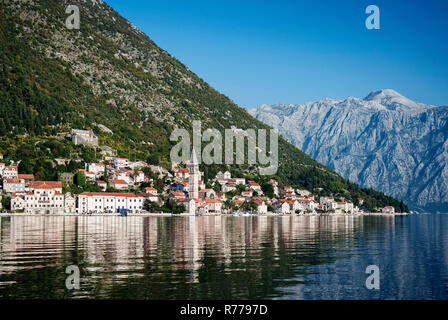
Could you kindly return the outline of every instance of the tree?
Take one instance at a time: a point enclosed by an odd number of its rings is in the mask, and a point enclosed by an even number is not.
[[[264,193],[267,197],[272,198],[274,197],[274,190],[272,186],[269,182],[264,182],[261,184],[261,188]]]
[[[82,188],[85,187],[86,181],[84,173],[80,171],[79,171],[75,174],[75,177],[74,181],[77,186]]]
[[[150,201],[149,199],[145,199],[143,206],[143,208],[145,211],[152,212],[160,212],[161,210],[161,209],[158,203]]]
[[[400,211],[401,212],[405,212],[405,210],[403,200],[401,200],[400,203],[399,207]]]
[[[1,201],[2,203],[2,207],[7,210],[11,210],[11,198],[9,197],[3,197]]]
[[[0,136],[2,136],[6,135],[7,131],[5,124],[3,120],[3,119],[0,118]]]
[[[159,158],[157,154],[151,154],[148,159],[149,160],[147,160],[149,164],[155,165],[159,165],[160,161],[159,163]]]

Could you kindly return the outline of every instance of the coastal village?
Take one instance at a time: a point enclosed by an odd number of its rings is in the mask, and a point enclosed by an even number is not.
[[[297,214],[301,215],[312,214],[364,214],[362,210],[346,199],[336,199],[330,196],[317,198],[312,192],[282,185],[274,179],[268,180],[273,192],[270,197],[264,194],[262,187],[257,182],[241,177],[233,177],[229,171],[220,172],[206,185],[203,180],[203,172],[200,171],[196,153],[193,148],[190,160],[184,168],[174,164],[170,170],[141,161],[132,162],[127,158],[104,155],[101,161],[94,163],[85,163],[84,168],[62,174],[59,181],[37,181],[32,173],[19,173],[18,160],[7,165],[2,160],[4,155],[0,154],[0,177],[2,181],[1,197],[10,197],[10,212],[29,214],[141,214],[158,212],[153,208],[159,208],[166,201],[174,203],[179,214],[190,215],[211,215],[232,214],[236,215]],[[83,192],[79,194],[64,192],[64,185],[70,185],[75,175],[81,175],[88,181],[96,185],[101,192]],[[75,144],[98,145],[98,139],[92,131],[71,130],[71,141]],[[154,180],[145,175],[144,171],[149,169],[160,178],[166,179],[171,182],[160,191],[154,185]],[[378,210],[386,214],[395,214],[394,207],[387,206]],[[0,211],[6,211],[1,206]]]

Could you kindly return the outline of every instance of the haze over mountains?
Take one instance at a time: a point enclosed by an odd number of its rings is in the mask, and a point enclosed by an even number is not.
[[[433,106],[415,102],[390,89],[385,89],[372,92],[363,99],[350,97],[344,100],[338,100],[327,98],[319,101],[295,105],[263,105],[249,111],[253,116],[279,131],[285,138],[312,157],[333,169],[344,177],[363,186],[380,190],[399,199],[404,199],[411,207],[420,211],[437,211],[448,212],[448,106]]]

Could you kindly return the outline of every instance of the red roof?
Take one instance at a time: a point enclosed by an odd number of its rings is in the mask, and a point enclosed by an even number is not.
[[[20,180],[22,179],[13,179],[15,178],[10,179],[6,178],[4,181],[11,184],[15,184],[23,182]]]
[[[18,177],[19,179],[34,180],[34,178],[35,178],[33,174],[18,174]]]
[[[184,192],[180,191],[173,191],[170,193],[174,196],[185,196]]]
[[[112,179],[108,180],[114,184],[116,184],[127,185],[127,184],[124,180],[114,179]]]
[[[138,196],[132,193],[119,193],[101,192],[84,192],[79,195],[82,196],[80,195],[89,196],[107,196],[124,197],[136,197]]]
[[[62,182],[56,181],[31,181],[29,185],[30,188],[33,189],[49,189],[62,188]]]
[[[205,202],[208,203],[224,203],[220,200],[216,199],[206,199]]]

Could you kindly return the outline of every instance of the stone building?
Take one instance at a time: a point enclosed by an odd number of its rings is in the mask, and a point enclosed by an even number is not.
[[[71,132],[71,139],[72,141],[75,145],[82,144],[94,146],[98,146],[98,137],[94,134],[92,130],[84,130],[72,129]]]

